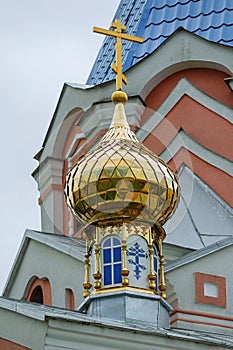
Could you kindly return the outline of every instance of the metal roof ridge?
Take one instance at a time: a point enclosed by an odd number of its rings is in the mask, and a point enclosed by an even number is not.
[[[178,268],[208,255],[216,252],[220,250],[228,247],[232,245],[233,243],[233,236],[229,236],[231,237],[224,238],[224,239],[199,249],[194,252],[189,253],[186,255],[171,262],[167,263],[166,267],[165,268],[165,272],[168,272],[176,268]]]
[[[81,239],[72,237],[68,237],[68,236],[50,233],[45,233],[31,230],[27,232],[26,237],[30,238],[35,240],[59,251],[75,258],[82,262],[83,262],[82,252],[78,251],[77,248],[82,248],[81,245],[77,245],[76,244],[77,249],[74,248],[75,247],[74,245],[70,246],[66,246],[66,245],[65,241],[64,243],[58,240],[60,239],[64,239],[63,240],[67,239],[67,241],[72,239],[74,243],[74,240],[80,240],[81,242]]]

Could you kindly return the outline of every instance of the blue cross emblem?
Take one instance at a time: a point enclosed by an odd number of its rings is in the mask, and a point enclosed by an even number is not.
[[[139,280],[141,271],[146,269],[146,267],[144,265],[140,264],[140,258],[148,258],[148,255],[143,248],[141,248],[137,241],[136,243],[127,250],[127,256],[132,256],[135,258],[133,259],[128,259],[129,264],[131,264],[135,265],[135,267],[134,271],[136,279]]]

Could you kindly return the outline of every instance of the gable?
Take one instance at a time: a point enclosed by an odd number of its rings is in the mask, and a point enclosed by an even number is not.
[[[6,297],[12,298],[20,300],[25,300],[31,284],[36,278],[43,280],[47,279],[51,285],[52,301],[52,305],[56,306],[65,307],[65,290],[68,288],[72,290],[75,294],[75,305],[79,305],[83,298],[82,284],[84,279],[84,273],[83,262],[77,259],[72,251],[71,243],[68,252],[62,251],[52,246],[31,238],[26,238],[26,242],[19,253],[10,275],[3,295]],[[65,240],[66,238],[61,236],[60,239]],[[78,250],[82,251],[79,247]]]
[[[165,242],[193,249],[199,249],[213,243],[221,240],[227,237],[233,237],[233,224],[232,209],[222,201],[220,197],[215,194],[207,185],[190,170],[186,167],[183,167],[179,173],[179,181],[181,188],[181,198],[175,215],[166,223],[165,228],[167,235]]]

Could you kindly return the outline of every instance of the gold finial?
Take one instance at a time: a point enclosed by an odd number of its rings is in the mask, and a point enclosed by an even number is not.
[[[123,81],[126,85],[127,83],[127,79],[125,75],[123,74],[122,69],[122,39],[139,43],[143,43],[143,39],[139,37],[134,36],[123,33],[121,32],[126,30],[126,26],[122,24],[121,19],[117,19],[111,24],[111,28],[115,28],[115,31],[111,30],[101,29],[103,28],[94,27],[93,30],[94,32],[110,36],[116,37],[116,64],[112,62],[111,67],[114,72],[115,72],[116,76],[116,92],[113,93],[112,97],[112,101],[116,103],[116,102],[120,102],[124,103],[127,102],[127,96],[122,90],[122,83]]]

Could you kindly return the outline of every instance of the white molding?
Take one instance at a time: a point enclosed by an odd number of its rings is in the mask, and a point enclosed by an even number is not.
[[[85,134],[83,133],[79,134],[76,134],[71,144],[67,153],[66,154],[66,158],[72,157],[74,151],[78,144],[81,139],[85,139]]]
[[[77,152],[75,154],[74,152],[80,141],[81,140],[86,138],[84,133],[80,133],[82,134],[76,134],[71,144],[67,153],[66,154],[65,158],[67,159],[68,165],[68,169],[69,171],[72,167],[72,161],[75,157]]]
[[[183,147],[196,155],[208,163],[223,171],[232,176],[233,176],[233,171],[232,162],[225,158],[215,153],[204,147],[198,143],[194,140],[182,130],[177,133],[175,137],[167,147],[160,155],[160,156],[166,163],[173,158],[178,151]]]
[[[170,94],[158,109],[155,113],[153,113],[149,119],[143,124],[141,128],[137,133],[137,137],[142,141],[147,137],[152,130],[156,128],[156,127],[174,107],[179,101],[182,97],[186,95],[220,116],[226,120],[231,123],[233,122],[233,109],[225,105],[211,97],[207,95],[203,92],[194,86],[185,78],[181,78],[175,87]]]
[[[55,184],[62,185],[62,179],[63,161],[62,159],[58,159],[50,157],[47,157],[44,161],[40,163],[37,174],[36,180],[38,184],[38,188],[40,192],[41,195],[45,192],[50,185]]]

